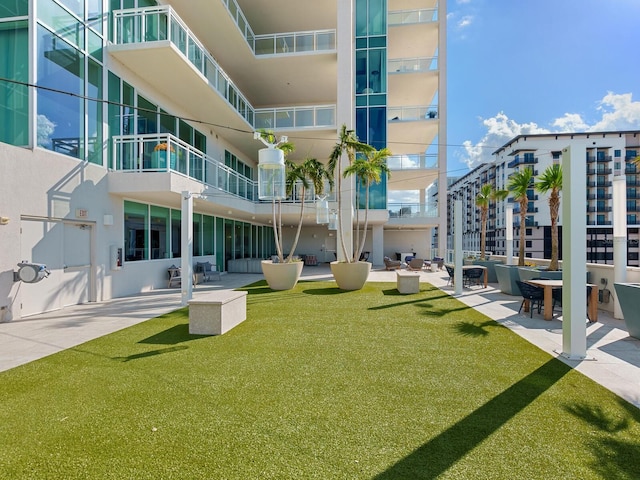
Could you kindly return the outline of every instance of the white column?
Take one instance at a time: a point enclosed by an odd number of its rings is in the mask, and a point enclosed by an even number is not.
[[[369,260],[374,266],[379,266],[384,265],[384,232],[383,225],[373,225],[372,228],[372,247],[371,256]]]
[[[185,306],[192,297],[193,283],[192,249],[193,237],[193,199],[191,193],[187,191],[181,191],[182,202],[181,209],[181,304]]]
[[[613,180],[613,250],[614,272],[614,282],[619,283],[626,282],[627,262],[627,239],[626,178],[624,172],[624,162],[621,169],[616,171]],[[619,319],[623,318],[622,311],[616,294],[614,296],[614,318]]]
[[[507,203],[505,209],[505,234],[506,256],[506,265],[511,265],[513,262],[513,203]]]
[[[447,1],[441,0],[438,3],[438,108],[438,192],[437,196],[438,206],[438,252],[441,257],[446,258],[448,230],[447,219],[447,192],[448,188],[447,177],[447,146],[448,142],[447,121],[448,104],[447,87]]]
[[[462,215],[462,200],[455,200],[454,207],[454,281],[454,294],[459,295],[462,293],[463,276],[462,273],[463,258],[462,237],[462,226],[463,222]]]
[[[586,301],[586,226],[584,211],[586,195],[586,170],[584,160],[586,156],[585,148],[574,148],[568,147],[563,150],[562,160],[563,178],[562,209],[563,229],[563,296],[562,300],[563,310],[563,336],[562,355],[570,359],[581,360],[586,357],[586,320],[587,316]]]
[[[338,131],[344,123],[348,129],[355,129],[354,95],[353,90],[354,83],[353,72],[355,46],[354,31],[354,9],[353,0],[342,0],[337,3],[337,100],[336,115]],[[353,256],[353,208],[354,178],[342,179],[341,190],[338,194],[342,196],[342,210],[339,214],[342,220],[342,231],[337,229],[337,260],[345,261],[341,246],[341,237],[343,237],[349,259]],[[344,154],[340,162],[339,172],[335,175],[341,175],[343,170],[348,166],[348,159]]]

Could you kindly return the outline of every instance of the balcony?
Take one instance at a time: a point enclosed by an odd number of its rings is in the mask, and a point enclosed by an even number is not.
[[[388,107],[387,112],[387,120],[390,122],[398,121],[402,122],[415,121],[420,121],[433,120],[438,118],[438,105],[431,105],[429,106],[412,106]]]
[[[404,25],[430,23],[438,22],[438,11],[435,7],[430,9],[415,9],[409,10],[389,11],[387,22],[389,27]]]
[[[538,157],[530,158],[519,157],[508,163],[508,168],[514,168],[519,165],[531,165],[539,163],[538,162]]]
[[[410,154],[406,155],[394,155],[387,158],[387,165],[389,169],[393,171],[402,170],[432,169],[437,170],[438,168],[438,158],[437,154]]]
[[[257,109],[255,111],[255,130],[264,129],[269,130],[288,129],[321,128],[336,129],[336,105],[321,105],[317,106],[288,107]]]
[[[415,73],[434,72],[438,70],[438,59],[437,55],[432,57],[405,58],[389,60],[387,66],[388,75],[411,73]]]

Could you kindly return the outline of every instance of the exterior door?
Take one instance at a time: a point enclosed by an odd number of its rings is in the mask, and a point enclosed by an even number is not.
[[[34,219],[21,220],[21,261],[45,264],[50,272],[50,276],[35,284],[21,283],[19,287],[21,296],[21,317],[58,309],[66,306],[84,303],[90,301],[91,269],[91,225]]]

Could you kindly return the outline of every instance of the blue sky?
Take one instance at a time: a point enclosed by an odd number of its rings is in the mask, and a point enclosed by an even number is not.
[[[448,0],[447,88],[448,110],[448,171],[450,176],[463,175],[481,162],[490,161],[494,150],[516,135],[554,131],[602,131],[640,128],[640,0]]]

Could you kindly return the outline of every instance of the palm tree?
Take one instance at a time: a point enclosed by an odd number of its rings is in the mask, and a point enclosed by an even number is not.
[[[508,194],[508,191],[504,190],[497,190],[490,184],[485,184],[480,188],[480,192],[476,198],[476,205],[479,207],[481,215],[481,254],[480,259],[485,260],[486,238],[486,227],[489,208],[491,201],[500,200],[504,200]]]
[[[305,197],[306,197],[306,191],[312,184],[316,193],[322,193],[324,190],[324,181],[327,180],[331,190],[333,187],[333,181],[329,171],[325,168],[324,164],[313,158],[307,158],[300,164],[296,164],[289,160],[286,160],[287,173],[286,177],[287,185],[287,196],[291,196],[296,183],[299,182],[301,186],[300,196],[301,200],[299,220],[294,241],[286,261],[291,263],[299,238],[303,222]]]
[[[508,190],[514,194],[514,200],[519,203],[520,209],[520,233],[518,266],[524,266],[524,255],[526,218],[529,202],[528,191],[532,186],[533,176],[533,172],[531,168],[526,168],[523,170],[512,174],[509,178],[508,184],[507,186]]]
[[[392,155],[389,149],[384,148],[380,150],[373,149],[363,158],[357,158],[350,166],[345,169],[343,174],[345,178],[355,174],[360,181],[365,190],[365,215],[362,239],[360,241],[360,225],[358,215],[359,208],[356,213],[356,249],[354,252],[353,261],[357,261],[364,248],[368,225],[369,197],[371,183],[380,183],[383,172],[390,177],[390,171],[386,162],[387,157]],[[356,192],[356,205],[359,207],[359,188]]]
[[[558,239],[558,222],[560,202],[560,192],[562,189],[562,168],[558,162],[548,166],[539,177],[539,181],[535,185],[535,189],[542,193],[550,192],[548,200],[549,204],[551,223],[551,237],[552,241],[551,260],[548,270],[553,271],[558,271],[558,265],[559,250]]]
[[[343,155],[347,155],[349,166],[353,164],[358,153],[367,154],[374,148],[366,144],[359,142],[355,133],[353,130],[348,130],[345,124],[343,124],[340,131],[338,140],[333,149],[329,158],[328,167],[332,179],[335,178],[336,169],[340,169],[340,161]],[[341,249],[344,257],[349,264],[354,260],[348,256],[346,245],[344,241],[342,215],[342,195],[341,186],[342,172],[338,172],[337,178],[338,218],[338,229],[340,233]]]

